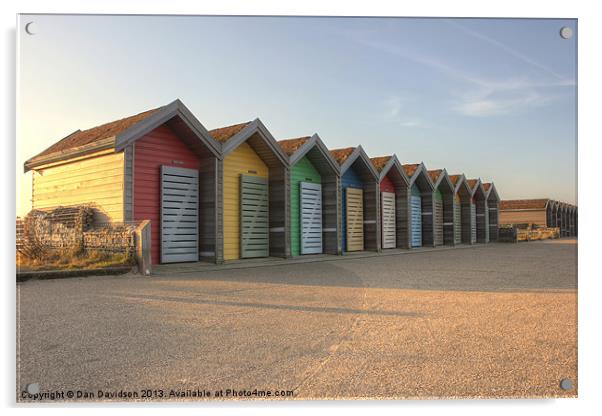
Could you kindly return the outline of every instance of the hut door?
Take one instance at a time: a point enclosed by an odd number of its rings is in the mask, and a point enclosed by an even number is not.
[[[454,238],[455,244],[460,244],[462,240],[462,236],[461,213],[461,204],[458,194],[454,198]]]
[[[443,203],[442,199],[436,198],[435,201],[435,215],[434,219],[435,229],[435,245],[443,245],[444,240],[443,225]]]
[[[268,213],[269,209],[268,200],[268,179],[254,176],[241,175],[240,179],[241,199],[241,205],[240,209],[241,215],[240,231],[241,241],[241,258],[266,257],[269,255],[269,228]]]
[[[363,215],[363,190],[361,189],[348,187],[346,190],[346,217],[347,251],[360,251],[364,250]]]
[[[411,208],[411,247],[418,247],[422,246],[422,219],[421,196],[411,195],[411,202],[410,200]]]
[[[382,248],[396,248],[396,223],[395,200],[395,193],[387,192],[381,192],[382,204]]]
[[[472,202],[470,207],[471,223],[471,241],[474,245],[477,239],[477,234],[476,213],[476,206],[474,202]]]
[[[198,261],[198,170],[167,166],[161,166],[161,259],[161,263]]]
[[[300,211],[301,231],[301,254],[311,254],[322,253],[322,189],[321,184],[305,182],[300,182],[300,187],[301,207]]]

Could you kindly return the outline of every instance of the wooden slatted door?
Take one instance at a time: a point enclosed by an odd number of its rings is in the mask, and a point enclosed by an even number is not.
[[[198,261],[198,170],[166,166],[161,166],[161,263]]]
[[[472,243],[476,243],[477,239],[477,235],[476,214],[476,205],[472,202],[470,207],[471,223],[471,241]]]
[[[241,215],[240,231],[241,243],[241,258],[265,257],[269,256],[269,223],[268,182],[267,178],[245,175],[240,175],[241,205],[240,209]]]
[[[435,214],[434,218],[435,234],[435,245],[443,245],[444,240],[443,219],[443,201],[440,199],[435,199]]]
[[[411,207],[411,247],[422,247],[422,219],[421,196],[411,195],[410,203]]]
[[[382,217],[382,248],[396,248],[396,222],[395,199],[395,193],[382,191],[381,195]]]
[[[461,203],[460,199],[457,194],[454,198],[454,240],[456,244],[460,244],[462,241],[462,235],[461,229],[462,231],[461,216],[462,218],[461,211]]]
[[[363,189],[348,187],[346,190],[346,228],[347,246],[346,251],[360,251],[364,250],[363,210]]]
[[[322,253],[322,189],[321,184],[305,182],[300,182],[300,196],[301,246],[300,248],[301,254],[313,254]]]

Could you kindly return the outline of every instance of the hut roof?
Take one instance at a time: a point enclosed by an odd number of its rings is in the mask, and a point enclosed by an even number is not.
[[[435,183],[443,171],[442,169],[438,169],[436,170],[428,170],[428,173],[433,183]]]
[[[137,123],[147,118],[159,110],[164,107],[159,107],[138,114],[100,125],[89,129],[76,131],[55,143],[31,159],[38,159],[56,152],[60,152],[91,144],[101,140],[116,136]]]
[[[335,161],[340,165],[342,165],[351,155],[355,149],[355,147],[346,147],[348,148],[331,149],[330,152]]]
[[[550,199],[544,198],[546,199],[534,199],[512,200],[502,200],[500,204],[500,210],[534,210],[545,209],[549,200]]]
[[[377,170],[380,173],[390,160],[391,160],[392,156],[388,155],[390,156],[382,156],[370,158],[371,161],[374,166]]]
[[[419,164],[405,164],[401,166],[404,168],[404,169],[408,177],[411,178],[419,167],[421,165]]]
[[[245,122],[223,127],[214,129],[209,131],[209,134],[216,140],[223,143],[227,141],[241,131],[251,123],[251,121],[247,121],[249,122]]]
[[[312,137],[308,136],[303,137],[286,139],[278,141],[278,143],[284,152],[289,156],[293,154],[308,141]]]
[[[451,181],[454,185],[457,185],[458,181],[462,178],[462,175],[458,174],[454,175],[449,175],[449,177]]]
[[[478,181],[478,179],[469,179],[466,181],[471,190],[477,185]]]

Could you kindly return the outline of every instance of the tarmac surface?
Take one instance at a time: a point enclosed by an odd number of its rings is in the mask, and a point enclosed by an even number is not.
[[[31,281],[17,283],[17,401],[52,401],[50,395],[27,396],[21,392],[27,384],[37,383],[42,394],[54,392],[56,400],[70,400],[69,391],[81,400],[99,400],[99,391],[116,395],[108,400],[197,400],[208,391],[212,400],[220,390],[225,395],[216,399],[244,398],[254,399],[282,393],[289,399],[328,399],[528,397],[576,397],[577,388],[577,243],[573,239],[513,244],[495,244],[459,249],[365,258],[344,258],[332,261],[145,277],[130,275]],[[573,388],[565,391],[558,386],[564,377],[573,381]]]

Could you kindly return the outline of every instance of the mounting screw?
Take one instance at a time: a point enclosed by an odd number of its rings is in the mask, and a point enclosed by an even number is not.
[[[565,26],[560,29],[560,36],[564,39],[568,39],[572,37],[573,33],[572,29],[569,27]]]
[[[572,380],[568,379],[569,378],[565,378],[560,380],[560,388],[564,390],[570,390],[573,388],[573,384]]]
[[[32,395],[37,394],[40,392],[40,387],[38,383],[30,383],[25,386],[27,392]]]

